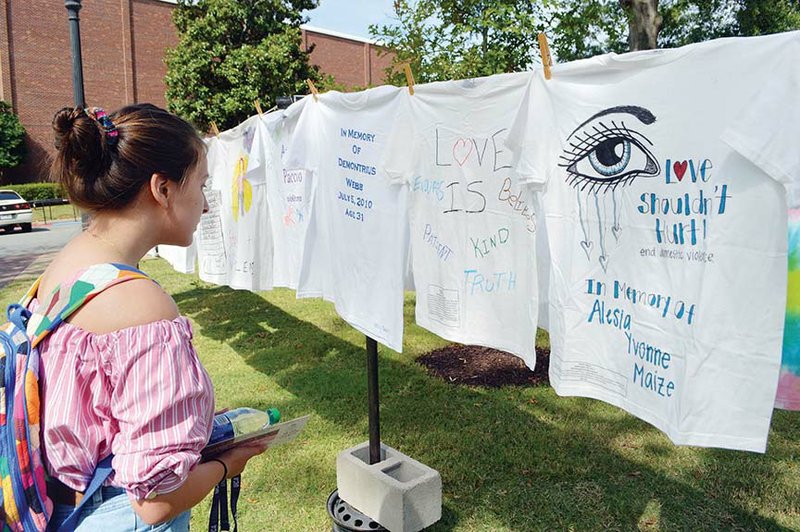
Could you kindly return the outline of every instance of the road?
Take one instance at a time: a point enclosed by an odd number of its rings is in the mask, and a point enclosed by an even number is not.
[[[0,232],[0,289],[6,285],[27,269],[26,276],[35,276],[42,272],[52,258],[72,237],[80,232],[81,228],[80,222],[69,221],[55,222],[51,225],[35,225],[32,232],[28,233],[12,232]]]

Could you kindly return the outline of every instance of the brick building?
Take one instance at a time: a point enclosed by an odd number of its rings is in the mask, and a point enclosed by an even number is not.
[[[359,87],[376,86],[382,84],[385,77],[385,71],[391,65],[392,56],[380,52],[384,50],[373,41],[311,26],[307,25],[301,27],[303,43],[307,51],[313,46],[310,58],[312,64],[319,65],[322,71],[332,75],[337,82],[347,87]]]
[[[51,0],[0,0],[0,98],[10,103],[27,131],[28,157],[23,165],[4,174],[12,182],[40,181],[46,179],[52,148],[52,134],[50,122],[55,111],[73,103],[69,26],[63,2]],[[84,0],[80,15],[84,83],[87,103],[100,102],[110,110],[130,103],[147,102],[166,107],[164,76],[166,72],[164,61],[165,50],[177,43],[177,33],[170,19],[176,0]],[[378,56],[378,47],[370,41],[312,27],[303,27],[302,36],[305,47],[315,46],[310,60],[344,86],[357,87],[380,84],[391,58]]]

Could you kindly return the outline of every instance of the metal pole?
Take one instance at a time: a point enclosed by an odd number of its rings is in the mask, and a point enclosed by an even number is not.
[[[68,12],[70,32],[72,67],[73,90],[74,108],[86,108],[82,67],[82,62],[79,12],[81,8],[81,0],[65,0],[64,5]],[[89,214],[85,212],[81,214],[81,220],[82,230],[86,230],[90,222],[90,218]]]
[[[68,12],[70,31],[72,62],[72,72],[73,84],[74,104],[76,108],[83,108],[86,106],[85,99],[82,66],[79,13],[81,6],[81,0],[65,0],[64,5]]]
[[[377,343],[375,339],[368,336],[366,337],[367,359],[368,383],[369,419],[369,438],[370,464],[381,462],[380,441],[379,399],[378,386],[378,370]]]

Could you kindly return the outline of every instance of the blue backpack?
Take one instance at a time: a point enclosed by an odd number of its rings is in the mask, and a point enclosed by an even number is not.
[[[46,474],[42,458],[40,435],[39,353],[37,345],[75,311],[105,289],[125,281],[149,277],[138,270],[122,264],[99,264],[86,269],[73,283],[57,287],[34,315],[27,308],[36,295],[40,280],[36,281],[19,303],[7,307],[7,322],[0,324],[0,372],[3,376],[0,386],[0,477],[2,484],[0,495],[0,524],[3,532],[44,532],[54,507],[46,492]],[[99,463],[82,500],[59,530],[73,531],[83,505],[111,474],[111,455]]]

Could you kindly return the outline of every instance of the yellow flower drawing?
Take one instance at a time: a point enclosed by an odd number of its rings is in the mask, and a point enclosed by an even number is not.
[[[248,155],[243,152],[237,160],[234,171],[232,195],[232,204],[234,221],[238,221],[240,217],[243,218],[246,213],[250,210],[252,203],[252,186],[245,176],[247,171],[248,161]]]

